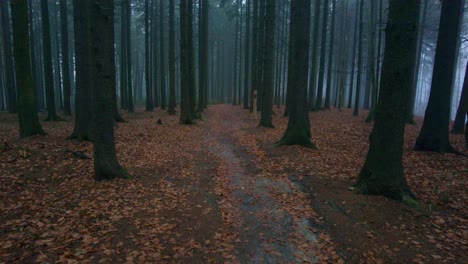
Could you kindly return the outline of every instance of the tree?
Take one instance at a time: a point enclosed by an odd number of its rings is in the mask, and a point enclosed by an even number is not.
[[[70,101],[71,93],[71,88],[69,56],[69,52],[68,27],[67,4],[67,0],[61,0],[60,3],[61,25],[61,34],[62,40],[61,44],[62,50],[62,70],[63,82],[64,104],[64,115],[71,115],[71,105]]]
[[[449,138],[450,100],[454,79],[455,64],[457,51],[457,44],[461,23],[461,16],[463,8],[462,0],[443,0],[437,44],[434,64],[433,75],[429,100],[426,110],[423,124],[414,149],[418,151],[433,151],[443,153],[449,152],[452,153],[457,153],[450,143]]]
[[[146,111],[154,111],[153,97],[152,93],[150,67],[151,62],[150,49],[150,37],[149,39],[150,33],[149,21],[150,19],[149,0],[145,0],[145,76],[146,98]]]
[[[375,54],[376,28],[375,26],[376,22],[375,23],[376,9],[376,1],[370,1],[370,41],[369,45],[368,66],[369,64],[368,70],[368,74],[370,78],[369,84],[371,91],[371,108],[366,118],[365,122],[369,123],[374,120],[374,115],[375,109],[377,102],[378,90],[378,86],[377,82],[378,80],[376,72],[375,63],[376,65]]]
[[[208,18],[209,20],[208,11],[209,5],[208,0],[200,0],[200,13],[199,44],[199,92],[198,99],[197,112],[200,113],[204,110],[207,104],[205,94],[208,88],[207,86],[208,74]]]
[[[4,49],[5,67],[5,73],[4,77],[5,79],[7,106],[10,113],[16,113],[17,109],[15,79],[14,67],[10,67],[10,65],[13,65],[13,57],[11,41],[10,22],[10,18],[8,10],[8,1],[4,0],[0,2],[0,8],[2,23],[3,43]]]
[[[250,12],[251,8],[251,0],[246,0],[246,27],[245,48],[245,59],[244,64],[245,62],[244,71],[244,85],[243,104],[243,108],[245,109],[249,109],[249,94],[250,80],[249,76],[250,68],[250,57],[251,59],[250,45],[251,39],[250,41],[251,30],[250,21],[251,16]]]
[[[160,72],[160,79],[161,101],[161,109],[164,110],[166,109],[166,78],[165,65],[166,59],[165,61],[164,34],[164,25],[163,21],[164,13],[164,4],[163,6],[164,1],[158,1],[160,2],[159,9],[159,30],[160,28],[159,34],[160,46],[159,44],[160,52],[160,62],[159,66]]]
[[[351,64],[352,64],[351,69],[351,76],[349,92],[348,100],[348,104],[347,108],[351,109],[352,105],[352,101],[354,92],[354,81],[355,77],[356,53],[356,48],[358,40],[358,27],[357,25],[359,21],[359,1],[356,1],[356,12],[354,22],[355,27],[354,27],[352,51],[352,55]]]
[[[314,20],[313,35],[312,40],[313,40],[311,64],[310,63],[311,70],[310,68],[309,97],[309,105],[310,111],[315,110],[315,106],[317,86],[317,60],[319,48],[318,43],[319,45],[319,34],[320,14],[320,10],[321,0],[316,0],[314,6]]]
[[[397,200],[403,201],[410,204],[414,204],[414,196],[406,182],[402,162],[404,134],[407,100],[410,94],[412,69],[416,52],[417,28],[420,6],[420,0],[411,1],[403,0],[394,0],[389,2],[389,16],[386,31],[386,44],[382,71],[381,88],[378,103],[375,110],[375,117],[374,126],[370,136],[370,146],[365,163],[360,173],[356,186],[358,193],[372,195],[382,195]]]
[[[358,116],[360,97],[361,86],[362,76],[362,70],[363,66],[362,63],[363,35],[363,14],[364,0],[357,0],[360,2],[359,7],[359,29],[358,46],[358,50],[357,55],[358,59],[357,68],[358,66],[357,73],[356,89],[355,102],[353,114],[354,116]]]
[[[36,110],[36,100],[35,91],[32,78],[32,70],[30,62],[30,46],[28,24],[28,0],[12,0],[11,3],[12,23],[13,33],[13,49],[15,61],[16,81],[18,89],[18,96],[20,136],[22,138],[37,135],[43,135],[45,133],[40,124]]]
[[[169,115],[175,115],[176,113],[175,109],[176,105],[176,85],[175,70],[176,72],[175,63],[175,25],[174,27],[175,17],[174,13],[175,5],[174,0],[169,0],[169,45],[168,50],[169,62],[168,64],[169,68],[169,100],[168,111]]]
[[[308,66],[309,58],[309,49],[310,14],[309,1],[305,0],[295,0],[291,2],[291,16],[289,48],[288,73],[288,85],[289,95],[287,99],[289,102],[289,117],[288,126],[281,140],[276,144],[277,146],[286,145],[301,145],[312,148],[315,146],[311,141],[311,135],[308,104],[307,99]]]
[[[113,1],[101,0],[86,0],[90,9],[90,19],[91,57],[91,66],[93,94],[94,102],[93,106],[95,135],[94,140],[94,168],[96,180],[108,180],[116,178],[128,178],[129,176],[119,163],[117,159],[114,138],[114,110],[107,105],[113,100],[112,95],[114,91],[113,87],[116,85],[115,80],[114,34],[114,6]]]
[[[464,80],[462,91],[462,92],[455,119],[451,132],[455,134],[463,134],[464,130],[464,127],[466,116],[468,113],[468,63],[467,63]]]
[[[126,11],[124,12],[125,18],[125,23],[122,25],[125,26],[125,54],[127,62],[126,74],[127,74],[127,84],[126,82],[127,87],[128,109],[129,112],[134,112],[133,90],[132,73],[132,65],[131,30],[131,15],[132,11],[131,4],[131,0],[127,0],[123,2],[122,8]]]
[[[92,99],[93,101],[91,83],[91,45],[90,32],[89,28],[90,26],[88,1],[74,0],[73,3],[74,26],[75,38],[74,37],[75,45],[76,73],[76,84],[75,117],[74,130],[68,139],[86,140],[91,141],[93,137],[92,134],[92,117],[93,113],[92,108]]]
[[[324,108],[330,110],[331,95],[332,89],[332,70],[333,62],[334,44],[335,32],[334,34],[335,29],[336,11],[336,4],[335,0],[331,0],[332,6],[332,15],[330,34],[330,46],[329,51],[327,76],[326,89],[326,94],[325,99]]]
[[[192,0],[188,0],[184,1],[180,1],[180,32],[181,36],[180,43],[180,56],[181,78],[181,99],[180,106],[181,104],[180,124],[195,124],[194,113],[193,97],[195,93],[194,88],[195,84],[193,66],[193,31],[192,24],[193,18]]]
[[[44,76],[44,80],[46,91],[46,99],[48,114],[46,121],[58,121],[63,120],[56,114],[55,97],[55,93],[54,89],[53,80],[51,46],[50,30],[49,19],[48,0],[41,0],[41,6],[43,43]]]
[[[258,1],[253,1],[252,29],[252,52],[251,83],[251,99],[250,110],[251,114],[254,110],[253,108],[254,100],[254,95],[258,89],[259,82],[258,79],[258,74],[257,74],[259,66],[259,55],[258,57],[259,49],[259,41],[260,37],[259,30],[260,32],[259,23],[259,17],[258,12],[259,6]]]
[[[315,104],[315,110],[319,110],[323,108],[322,100],[323,102],[323,92],[325,71],[325,67],[327,36],[327,24],[329,4],[329,0],[324,0],[323,14],[322,23],[321,49],[320,62],[319,73],[319,77],[317,87],[317,96]]]
[[[259,126],[273,128],[272,118],[273,96],[273,82],[274,46],[271,44],[266,46],[264,56],[264,61],[263,86],[261,90],[262,95],[261,112],[261,118]],[[265,37],[265,42],[268,43],[274,43],[275,35],[275,23],[276,5],[276,1],[267,1],[266,6],[266,14]]]

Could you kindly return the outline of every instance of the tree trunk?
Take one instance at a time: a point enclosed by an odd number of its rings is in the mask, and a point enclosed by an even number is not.
[[[360,173],[356,186],[359,193],[371,195],[381,195],[410,204],[415,204],[414,197],[406,182],[402,162],[405,120],[406,99],[410,96],[412,69],[416,52],[417,27],[420,1],[392,0],[389,7],[389,17],[386,32],[386,44],[382,75],[381,88],[379,99],[375,112],[375,122],[370,138],[370,145],[365,164]]]
[[[288,126],[281,140],[275,146],[286,145],[301,145],[312,148],[315,147],[311,140],[311,135],[307,94],[308,70],[309,57],[310,27],[310,3],[306,0],[295,0],[291,1],[290,26],[289,52],[288,67],[288,85],[289,95],[287,99],[289,102],[289,117]]]
[[[193,90],[195,85],[193,66],[193,32],[192,23],[193,9],[192,0],[188,0],[186,1],[180,1],[180,32],[181,36],[180,45],[181,85],[181,104],[180,124],[195,124],[193,107],[193,98],[194,94]]]
[[[376,29],[375,25],[376,25],[375,19],[376,11],[376,1],[370,1],[370,31],[371,37],[369,45],[370,45],[369,50],[370,50],[369,55],[370,59],[369,60],[368,74],[370,75],[371,103],[371,107],[367,117],[365,121],[368,123],[372,122],[374,120],[374,116],[375,108],[377,104],[378,89],[376,73],[375,64],[376,64],[375,51]]]
[[[356,48],[358,41],[358,33],[359,13],[359,1],[356,1],[356,11],[354,23],[354,34],[353,38],[352,55],[351,76],[349,93],[348,102],[348,109],[352,108],[352,102],[354,91],[355,70],[356,60]]]
[[[201,8],[201,18],[199,38],[200,38],[199,45],[199,99],[198,103],[197,112],[201,113],[206,108],[207,104],[205,95],[207,91],[208,87],[208,36],[209,14],[208,16],[209,8],[209,4],[208,0],[200,0]]]
[[[360,3],[359,8],[359,35],[358,54],[357,52],[358,59],[358,63],[356,89],[355,102],[353,114],[354,116],[358,116],[359,112],[360,96],[362,76],[362,70],[363,68],[362,61],[363,37],[363,14],[364,0],[359,0]]]
[[[160,79],[161,101],[161,108],[162,110],[166,110],[166,105],[167,107],[166,100],[166,71],[165,62],[166,64],[165,55],[164,34],[164,25],[163,21],[164,13],[164,4],[163,6],[164,1],[158,1],[160,2],[159,17],[159,26],[160,30],[159,32],[159,36],[160,46],[159,44],[160,52]]]
[[[30,61],[30,55],[28,21],[28,0],[11,0],[11,6],[14,55],[15,60],[16,82],[18,89],[18,96],[20,137],[23,138],[35,135],[43,135],[45,133],[41,126],[37,115],[35,90],[33,85],[31,64]]]
[[[258,8],[258,1],[254,0],[253,1],[253,12],[252,45],[252,61],[251,88],[251,99],[252,101],[250,105],[250,111],[252,114],[253,110],[253,97],[254,93],[258,90],[258,76],[257,71],[258,73],[259,55],[258,57],[259,49],[259,33],[260,29],[259,28],[259,24],[258,19],[259,21]]]
[[[93,137],[92,124],[92,118],[93,114],[92,107],[93,106],[92,102],[93,98],[91,84],[91,49],[90,29],[90,16],[89,12],[88,1],[78,0],[73,0],[74,24],[74,31],[76,70],[76,83],[75,87],[76,91],[75,110],[75,119],[74,130],[68,139],[87,140],[91,141]]]
[[[462,0],[442,0],[442,8],[434,66],[430,97],[425,114],[424,122],[414,149],[420,151],[433,151],[443,153],[449,152],[454,153],[458,152],[450,145],[449,137],[450,100],[454,79],[454,75],[457,50],[457,44],[460,30],[462,9]]]
[[[133,65],[132,58],[132,49],[131,26],[131,15],[132,11],[131,4],[131,0],[127,0],[123,2],[123,7],[125,10],[125,17],[126,15],[125,24],[126,29],[125,34],[126,50],[125,48],[127,63],[127,72],[126,70],[127,78],[127,82],[128,112],[134,112],[133,84],[132,65]]]
[[[454,123],[452,128],[451,133],[456,134],[463,134],[464,130],[465,118],[468,112],[468,63],[467,63],[464,80],[462,91]]]
[[[146,99],[146,111],[153,111],[154,109],[152,90],[151,83],[151,79],[150,66],[151,62],[150,47],[150,37],[149,39],[150,34],[150,30],[149,23],[150,17],[149,0],[145,0],[145,77]],[[151,30],[155,30],[153,27]]]
[[[330,110],[330,106],[332,87],[332,72],[333,60],[334,44],[335,32],[334,34],[335,29],[336,9],[336,4],[335,0],[331,0],[332,6],[332,18],[330,32],[330,44],[328,62],[327,84],[326,91],[326,95],[325,99],[324,108]]]
[[[128,178],[129,176],[119,163],[117,159],[114,138],[114,113],[112,108],[108,106],[112,99],[113,88],[116,84],[115,79],[114,35],[114,7],[113,1],[101,0],[85,0],[89,2],[90,13],[91,60],[92,86],[94,101],[93,107],[95,136],[94,141],[94,168],[96,180],[110,180],[116,178]]]
[[[71,115],[71,102],[70,104],[71,96],[71,87],[70,72],[69,55],[68,25],[67,4],[67,0],[61,0],[60,5],[61,22],[62,42],[61,41],[62,47],[62,70],[63,82],[64,104],[64,115]]]
[[[50,30],[49,19],[48,0],[41,0],[42,29],[43,31],[43,49],[44,71],[45,79],[44,81],[46,90],[47,104],[48,116],[46,121],[58,121],[63,120],[56,114],[55,96],[52,67],[53,67],[52,63],[51,46]]]
[[[5,78],[7,106],[9,113],[16,113],[17,111],[16,93],[15,78],[14,67],[10,67],[14,65],[13,58],[13,54],[11,41],[10,22],[10,18],[8,10],[8,1],[2,0],[0,3],[0,7],[2,22],[3,40],[5,64]]]
[[[175,65],[175,28],[174,24],[175,20],[174,13],[174,0],[169,0],[169,57],[169,104],[168,113],[171,115],[175,115],[176,100]]]
[[[322,25],[321,48],[319,76],[317,87],[317,96],[315,104],[315,110],[319,110],[323,108],[323,88],[325,83],[324,79],[325,73],[325,67],[327,36],[327,22],[328,18],[329,0],[324,0],[323,12]]]
[[[275,28],[276,0],[266,2],[265,35],[265,43],[270,43],[270,45],[266,45],[265,49],[264,58],[264,71],[262,92],[261,115],[260,126],[264,127],[273,128],[272,118],[273,96],[273,86],[274,48],[273,44],[275,39]]]
[[[249,76],[250,70],[250,60],[251,56],[250,47],[251,38],[250,40],[251,32],[250,24],[251,16],[251,12],[250,14],[251,6],[251,1],[253,0],[246,0],[246,30],[245,45],[245,49],[246,55],[245,53],[244,80],[244,85],[243,104],[243,108],[245,109],[249,109],[249,94],[250,80]]]

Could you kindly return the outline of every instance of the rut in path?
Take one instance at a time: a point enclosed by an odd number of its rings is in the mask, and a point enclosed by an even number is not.
[[[222,116],[231,111],[220,111],[219,116],[209,118],[216,120],[216,129],[206,128],[210,139],[216,142],[218,148],[210,148],[211,152],[220,159],[227,169],[227,176],[218,177],[228,177],[232,198],[234,205],[241,220],[237,229],[240,240],[235,250],[235,254],[241,263],[292,263],[315,262],[315,257],[313,249],[317,239],[315,235],[310,228],[308,218],[289,215],[282,202],[274,198],[272,194],[290,194],[294,192],[298,192],[297,188],[291,188],[291,183],[265,176],[261,168],[251,169],[256,166],[249,158],[249,154],[240,146],[236,137],[239,131],[239,118],[234,116]]]

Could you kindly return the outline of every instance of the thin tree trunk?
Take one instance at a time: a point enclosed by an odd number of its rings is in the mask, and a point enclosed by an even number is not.
[[[68,26],[67,3],[67,0],[61,0],[60,5],[61,22],[62,42],[62,69],[63,83],[64,105],[63,103],[64,109],[64,115],[71,115],[71,86],[69,56],[69,49]]]
[[[357,68],[358,66],[356,90],[355,101],[355,102],[353,114],[354,116],[358,116],[359,112],[358,111],[360,104],[360,98],[362,75],[363,64],[362,62],[363,56],[362,52],[363,46],[363,14],[364,0],[359,0],[360,3],[359,8],[359,37],[358,54],[357,52],[358,59]]]
[[[9,113],[16,113],[17,111],[16,93],[15,78],[14,67],[10,66],[14,65],[13,60],[13,54],[11,40],[10,18],[8,10],[8,1],[2,0],[0,3],[0,8],[2,21],[3,41],[4,52],[5,64],[5,78],[7,106]]]

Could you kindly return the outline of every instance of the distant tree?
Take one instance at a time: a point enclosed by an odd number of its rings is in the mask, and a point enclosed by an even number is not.
[[[150,49],[150,30],[149,23],[150,17],[149,0],[145,0],[145,76],[146,98],[146,111],[153,111],[154,109],[152,90],[151,83],[151,79],[150,66],[151,62]]]
[[[18,89],[18,98],[20,137],[22,138],[37,135],[43,135],[45,133],[41,126],[37,115],[35,90],[33,85],[32,74],[32,70],[30,62],[30,47],[28,23],[28,0],[11,0],[11,7],[13,35],[13,49],[15,61],[16,81]]]
[[[320,8],[322,0],[314,1],[314,18],[313,35],[312,39],[313,43],[312,48],[312,56],[310,65],[309,99],[309,107],[310,111],[315,110],[315,106],[317,87],[317,72],[319,48],[319,33],[320,27],[319,29],[320,19]]]
[[[43,48],[44,72],[44,80],[46,91],[47,104],[48,116],[46,121],[58,121],[63,120],[57,114],[56,110],[55,99],[55,94],[53,82],[53,74],[51,48],[51,43],[50,28],[49,19],[48,0],[41,0],[42,29]]]
[[[405,123],[405,110],[407,105],[406,101],[410,94],[412,70],[416,51],[417,29],[420,7],[420,0],[411,1],[403,0],[391,0],[389,4],[389,16],[386,31],[386,42],[382,73],[381,87],[378,103],[375,110],[375,117],[374,126],[370,136],[370,145],[366,160],[356,184],[357,192],[370,195],[381,195],[410,204],[415,204],[414,196],[407,184],[403,169],[402,160]]]
[[[68,19],[67,0],[60,0],[61,29],[61,33],[62,63],[62,68],[61,66],[62,72],[63,81],[64,107],[64,115],[71,115],[71,82],[70,78],[69,49],[68,26]]]
[[[429,100],[426,110],[423,125],[415,145],[414,149],[418,151],[433,151],[443,153],[457,153],[450,143],[449,138],[450,103],[451,91],[453,86],[455,66],[457,51],[457,43],[459,35],[461,23],[461,16],[463,9],[462,0],[443,0],[439,28],[431,89]]]
[[[193,98],[195,94],[194,89],[195,83],[193,65],[194,61],[193,56],[193,30],[192,26],[193,18],[193,7],[192,0],[187,0],[185,1],[180,1],[180,33],[181,37],[180,42],[180,54],[181,76],[181,103],[180,124],[195,124],[194,107],[193,102],[194,102]]]
[[[258,53],[259,55],[259,40],[260,36],[259,31],[260,31],[259,22],[259,16],[258,12],[259,8],[259,1],[253,1],[252,27],[252,56],[251,61],[252,59],[251,80],[251,92],[250,90],[251,96],[250,111],[252,114],[253,110],[254,97],[254,93],[257,93],[259,84],[258,78],[259,58]]]
[[[169,0],[169,45],[168,49],[169,63],[168,62],[169,68],[169,98],[168,111],[169,115],[175,115],[176,113],[175,109],[176,105],[176,78],[175,55],[175,25],[174,27],[175,20],[175,16],[174,12],[175,6],[174,0]]]
[[[205,95],[208,88],[208,34],[209,14],[208,12],[209,8],[209,4],[208,0],[200,0],[200,16],[199,41],[199,92],[198,99],[197,112],[200,113],[205,109],[207,104]]]
[[[13,61],[13,53],[12,49],[11,40],[10,18],[8,10],[8,0],[2,0],[0,3],[0,9],[2,22],[3,44],[4,54],[5,72],[4,76],[5,80],[7,107],[10,113],[16,113],[17,109],[15,79],[14,67],[10,66],[14,64]]]
[[[78,0],[73,0],[74,33],[76,69],[76,82],[75,87],[76,91],[74,129],[68,139],[76,139],[79,141],[85,140],[92,141],[92,117],[93,113],[92,108],[92,100],[93,100],[91,84],[91,54],[90,45],[91,41],[89,31],[90,26],[88,1]]]
[[[165,52],[164,35],[164,1],[158,1],[160,2],[159,7],[159,38],[160,44],[159,42],[160,61],[159,65],[160,75],[160,83],[161,101],[161,105],[160,105],[162,110],[166,110],[166,71],[165,62],[166,64],[165,56],[166,56]]]
[[[378,80],[375,66],[376,62],[375,53],[376,31],[376,5],[377,1],[370,1],[370,26],[369,24],[370,34],[369,52],[368,59],[368,73],[370,81],[369,82],[371,97],[371,107],[366,118],[365,122],[369,123],[374,120],[374,116],[375,108],[377,103],[378,89],[378,83],[377,85]]]
[[[308,104],[307,99],[308,66],[309,60],[309,44],[310,40],[309,36],[310,30],[310,4],[308,0],[296,0],[291,1],[290,26],[289,52],[288,69],[288,84],[289,96],[287,99],[289,102],[289,117],[288,126],[281,140],[275,146],[288,145],[302,145],[308,147],[315,147],[311,141],[311,135]]]
[[[123,26],[125,26],[125,49],[127,64],[126,72],[127,76],[127,84],[128,112],[134,112],[133,86],[132,75],[132,52],[131,29],[131,17],[132,11],[131,4],[131,0],[127,0],[122,2],[122,8],[126,11],[124,12],[125,18],[125,22]]]
[[[243,108],[245,109],[249,109],[249,94],[250,80],[249,76],[250,70],[250,63],[251,53],[250,48],[251,38],[250,40],[251,34],[251,10],[251,4],[252,0],[246,0],[246,27],[245,42],[245,46],[244,75],[244,83],[243,104]]]
[[[360,98],[361,86],[362,76],[363,62],[362,64],[363,58],[362,50],[363,48],[363,14],[364,0],[358,0],[359,2],[359,24],[358,28],[359,32],[358,43],[357,60],[358,58],[357,67],[357,75],[355,101],[353,115],[358,117],[359,111]]]
[[[331,0],[332,13],[331,16],[332,16],[330,32],[330,44],[328,56],[327,74],[326,89],[326,93],[324,105],[324,108],[330,110],[331,101],[332,83],[332,75],[333,59],[335,39],[335,32],[336,10],[336,0]]]
[[[266,45],[264,56],[264,71],[263,76],[264,82],[261,92],[262,92],[261,115],[260,126],[265,127],[273,128],[272,118],[273,98],[273,90],[274,48],[273,44],[275,39],[275,25],[276,5],[276,1],[267,1],[266,6],[266,18],[265,33],[266,43],[271,43],[268,45]]]
[[[93,106],[95,135],[94,140],[94,168],[96,180],[108,180],[116,178],[128,178],[129,176],[119,163],[117,159],[114,138],[114,110],[108,105],[112,100],[113,87],[116,85],[115,74],[114,39],[114,5],[113,1],[103,0],[86,0],[90,9],[90,18],[91,56],[92,66],[91,70],[94,102]]]
[[[356,48],[358,41],[358,33],[359,13],[359,7],[360,1],[356,1],[356,10],[354,22],[354,27],[352,51],[351,64],[351,78],[350,82],[348,100],[348,104],[347,108],[349,109],[352,108],[352,102],[354,91],[355,76],[356,56]]]
[[[315,105],[315,110],[319,110],[323,108],[323,90],[325,82],[325,69],[327,41],[327,24],[329,5],[329,0],[324,0],[324,3],[322,15],[322,24],[321,47],[320,63],[319,70],[319,77],[317,87],[317,95]]]
[[[467,63],[464,80],[462,91],[454,123],[451,132],[454,134],[463,134],[464,130],[464,127],[466,116],[468,113],[468,63]]]

